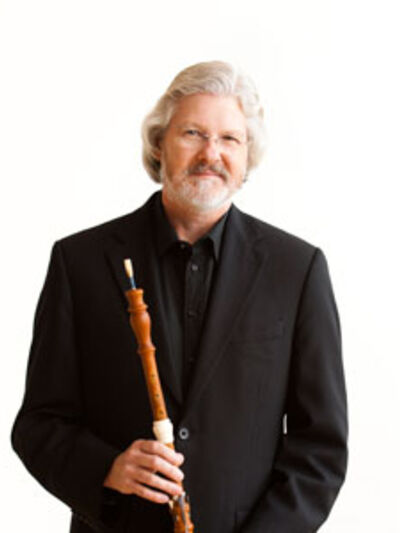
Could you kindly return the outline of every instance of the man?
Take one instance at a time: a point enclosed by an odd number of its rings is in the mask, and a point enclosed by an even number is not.
[[[329,513],[344,478],[346,467],[346,404],[340,345],[340,326],[325,259],[320,249],[243,213],[232,205],[232,197],[261,157],[263,146],[262,108],[251,80],[224,62],[195,64],[179,74],[143,124],[144,166],[163,187],[144,206],[129,215],[56,242],[38,307],[24,399],[13,430],[12,443],[29,470],[45,487],[73,509],[71,532],[126,531],[172,532],[172,525],[166,502],[180,491],[182,477],[189,496],[196,533],[308,533],[317,530]],[[136,344],[128,322],[124,291],[128,288],[122,260],[132,257],[138,285],[143,288],[153,323],[152,334],[168,410],[175,427],[177,453],[152,439],[151,413]]]

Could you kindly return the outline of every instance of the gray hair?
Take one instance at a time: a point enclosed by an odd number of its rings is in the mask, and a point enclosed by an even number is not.
[[[254,84],[250,78],[242,72],[228,63],[220,61],[201,62],[191,66],[182,71],[175,77],[163,96],[158,101],[154,108],[145,118],[142,125],[142,138],[143,144],[142,157],[145,168],[154,181],[161,182],[160,171],[160,162],[155,155],[160,147],[160,143],[172,117],[177,103],[184,96],[200,93],[206,93],[218,95],[231,95],[237,98],[247,121],[248,149],[247,173],[259,163],[265,150],[266,136],[263,117],[264,113]]]

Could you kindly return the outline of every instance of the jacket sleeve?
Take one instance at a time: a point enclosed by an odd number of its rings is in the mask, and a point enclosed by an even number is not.
[[[275,461],[270,485],[242,528],[242,533],[314,533],[327,517],[345,477],[347,458],[347,430],[346,397],[341,352],[341,340],[339,320],[325,257],[318,248],[313,257],[302,291],[296,320],[286,406],[287,428],[282,437]]]
[[[104,497],[103,482],[112,463],[119,451],[96,436],[85,426],[81,400],[81,387],[79,367],[79,353],[75,337],[73,301],[61,244],[57,242],[53,249],[47,276],[39,301],[35,318],[33,339],[29,359],[24,400],[12,429],[12,445],[29,471],[45,488],[64,502],[99,530],[104,526],[102,519]]]

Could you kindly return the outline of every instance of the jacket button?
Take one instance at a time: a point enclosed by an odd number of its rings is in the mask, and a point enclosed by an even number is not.
[[[190,435],[190,434],[189,430],[185,427],[181,427],[178,431],[178,437],[182,440],[188,440]]]

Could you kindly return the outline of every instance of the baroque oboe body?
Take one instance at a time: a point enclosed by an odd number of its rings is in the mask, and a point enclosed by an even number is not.
[[[151,339],[151,320],[145,303],[143,299],[143,290],[136,288],[133,276],[133,267],[130,259],[125,259],[124,264],[127,275],[130,281],[131,287],[125,294],[129,304],[130,324],[137,340],[138,350],[141,360],[153,415],[153,431],[157,440],[174,450],[173,426],[168,416],[163,393],[159,377],[155,354],[155,348]],[[170,509],[174,524],[174,533],[193,533],[194,529],[190,516],[190,508],[184,490],[181,495],[173,498],[170,502]]]

